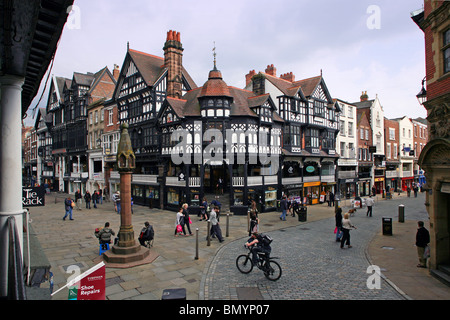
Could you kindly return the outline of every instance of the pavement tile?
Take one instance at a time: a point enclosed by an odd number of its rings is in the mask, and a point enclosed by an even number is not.
[[[139,299],[160,300],[163,290],[169,288],[186,287],[188,299],[238,299],[236,288],[240,286],[256,286],[264,299],[290,300],[307,299],[404,299],[403,295],[383,281],[386,288],[376,292],[367,290],[365,283],[368,275],[365,271],[370,262],[385,268],[385,276],[401,288],[422,292],[429,297],[434,292],[436,299],[450,296],[446,290],[429,280],[437,281],[428,274],[427,270],[421,270],[420,283],[411,286],[411,275],[419,276],[415,267],[415,248],[405,245],[399,255],[400,245],[394,241],[406,243],[410,240],[399,235],[415,236],[415,231],[394,224],[394,236],[389,240],[381,235],[381,216],[387,214],[396,217],[399,201],[388,201],[377,199],[374,209],[374,217],[369,219],[364,216],[365,209],[359,210],[354,218],[359,229],[351,231],[353,249],[339,250],[339,244],[334,241],[334,210],[324,205],[308,207],[307,222],[299,222],[297,218],[288,216],[286,221],[280,221],[278,212],[260,213],[261,232],[274,232],[278,240],[273,251],[282,256],[283,277],[275,283],[269,283],[258,269],[247,275],[240,275],[234,264],[236,254],[243,251],[241,247],[247,238],[247,218],[243,216],[229,216],[229,235],[222,244],[213,239],[208,247],[206,241],[207,224],[194,218],[191,227],[193,233],[198,227],[198,259],[195,259],[196,237],[173,237],[175,213],[161,210],[138,206],[134,207],[133,224],[136,236],[146,220],[155,228],[155,240],[153,249],[160,255],[151,264],[125,269],[107,268],[107,279],[119,277],[123,282],[107,286],[107,299]],[[82,273],[95,264],[93,260],[98,259],[98,241],[93,234],[94,228],[103,226],[106,221],[110,222],[113,230],[118,231],[120,222],[119,216],[115,213],[111,202],[105,202],[96,210],[83,210],[74,212],[75,221],[62,221],[63,201],[65,194],[52,194],[46,200],[47,206],[32,208],[33,227],[44,251],[50,261],[54,275],[55,290],[64,285],[70,275],[65,273],[61,266],[82,263]],[[417,199],[402,197],[402,201],[406,206],[405,219],[413,220],[424,215],[424,194]],[[226,230],[226,216],[222,214],[220,223],[224,237]],[[67,291],[63,290],[53,300],[67,299]],[[394,250],[379,249],[382,245],[393,246]],[[350,275],[354,281],[342,287]],[[404,265],[413,262],[413,267],[406,270]],[[419,290],[418,285],[425,286],[430,290]],[[341,206],[346,207],[350,201],[342,201]],[[68,234],[71,240],[61,242]],[[408,291],[409,299],[414,295]],[[434,286],[440,290],[433,290]]]

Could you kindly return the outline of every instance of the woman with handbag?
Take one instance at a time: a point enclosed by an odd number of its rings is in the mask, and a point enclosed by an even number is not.
[[[185,222],[184,221],[183,211],[183,207],[180,207],[179,211],[177,212],[176,221],[176,226],[174,234],[176,237],[183,232],[186,237],[186,234],[184,226]]]

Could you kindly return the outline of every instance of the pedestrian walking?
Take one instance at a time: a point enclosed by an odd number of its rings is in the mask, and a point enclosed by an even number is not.
[[[182,231],[185,236],[186,236],[186,232],[184,226],[185,225],[183,213],[183,209],[181,206],[177,213],[176,218],[176,225],[174,234],[176,237],[181,234]]]
[[[107,248],[106,244],[110,244],[111,242],[111,236],[115,236],[115,232],[110,228],[110,223],[108,222],[106,222],[103,228],[97,233],[95,233],[96,237],[99,238],[99,243],[102,247],[102,250],[106,250]]]
[[[183,215],[184,221],[188,231],[191,236],[194,234],[191,232],[190,225],[192,223],[189,214],[188,205],[189,204],[185,203],[182,205],[183,211]]]
[[[281,221],[286,221],[286,215],[288,208],[288,204],[286,198],[286,197],[284,194],[280,203],[280,207],[282,211],[282,213],[280,217],[279,217]]]
[[[92,196],[92,200],[93,202],[94,208],[97,208],[97,205],[99,198],[98,192],[95,190]]]
[[[374,200],[373,200],[371,195],[370,194],[369,198],[366,199],[367,211],[366,216],[371,217],[372,217],[372,208],[374,204]]]
[[[79,189],[75,192],[75,199],[77,210],[83,210],[81,209],[82,199],[82,195]]]
[[[259,226],[259,221],[257,213],[257,211],[253,210],[251,210],[250,213],[250,222],[249,235],[250,237],[252,233],[257,232],[258,232]]]
[[[430,254],[425,252],[427,247],[429,249],[428,245],[430,241],[430,236],[429,232],[424,226],[424,222],[422,221],[418,221],[418,227],[416,235],[416,242],[417,252],[419,260],[419,264],[416,266],[422,268],[426,268],[427,266],[427,260],[429,255]]]
[[[222,195],[223,195],[224,182],[222,178],[220,177],[219,176],[217,187],[218,188],[218,192]]]
[[[343,209],[339,208],[336,210],[335,219],[335,226],[336,242],[340,242],[343,234],[342,229],[342,218],[343,220],[342,214],[342,210]]]
[[[91,209],[90,205],[91,201],[91,196],[89,191],[86,191],[85,195],[84,196],[85,201],[86,203],[86,207],[87,209]]]
[[[414,185],[413,190],[415,199],[416,198],[417,198],[418,191],[419,189],[417,185],[418,184]]]
[[[99,200],[100,204],[103,204],[103,193],[101,187],[98,191]]]
[[[345,213],[344,216],[344,218],[342,220],[342,226],[343,236],[342,236],[340,248],[343,249],[345,243],[349,248],[353,247],[350,245],[350,231],[352,228],[356,229],[356,227],[354,226],[349,218],[349,213]]]
[[[120,191],[116,191],[116,192],[112,197],[113,203],[114,201],[115,210],[119,215],[121,211],[121,206]]]
[[[208,205],[206,197],[205,198],[204,196],[203,201],[200,207],[200,221],[205,220],[205,221],[208,220]]]
[[[216,206],[215,205],[211,211],[210,216],[211,228],[211,232],[210,230],[211,237],[217,236],[217,239],[220,241],[218,242],[222,242],[224,241],[218,219],[217,218],[217,214],[219,210],[220,209]]]
[[[328,205],[330,208],[333,204],[334,206],[334,195],[332,191],[329,192],[328,201]]]
[[[74,201],[73,202],[70,196],[69,197],[65,199],[65,214],[63,218],[64,221],[69,214],[69,220],[75,220],[72,217],[73,208],[75,204]]]

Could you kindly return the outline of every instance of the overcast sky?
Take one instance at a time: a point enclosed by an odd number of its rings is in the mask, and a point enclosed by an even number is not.
[[[332,97],[351,102],[358,102],[362,91],[367,91],[370,100],[378,95],[387,118],[408,117],[426,117],[426,110],[419,105],[415,96],[420,91],[422,79],[425,75],[424,34],[409,16],[412,11],[422,8],[424,0],[230,0],[226,1],[204,0],[75,0],[75,6],[63,31],[51,73],[57,76],[72,78],[73,72],[96,72],[107,65],[112,72],[113,64],[123,65],[128,41],[132,49],[163,57],[163,47],[168,30],[175,30],[181,33],[181,41],[184,47],[183,64],[198,86],[202,86],[213,66],[212,50],[215,42],[217,57],[217,66],[228,85],[243,88],[245,84],[245,75],[251,70],[264,71],[268,64],[274,64],[278,75],[293,71],[296,80],[317,76],[322,69],[324,79]],[[29,108],[35,107],[43,89],[45,81],[45,76],[40,91]],[[45,107],[49,95],[45,92],[39,107]],[[30,124],[31,114],[25,122]]]

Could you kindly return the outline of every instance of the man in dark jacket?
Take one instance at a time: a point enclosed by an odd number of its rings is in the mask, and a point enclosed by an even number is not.
[[[418,225],[418,229],[416,235],[416,244],[419,261],[420,262],[417,266],[417,267],[426,268],[427,259],[428,258],[424,257],[425,249],[430,241],[430,237],[429,232],[424,226],[424,222],[419,220]]]
[[[154,236],[154,230],[152,226],[150,225],[148,221],[144,223],[145,227],[141,230],[141,233],[139,237],[139,241],[142,246],[145,246],[145,242],[153,240]]]
[[[288,208],[288,203],[286,199],[286,196],[283,196],[281,201],[280,202],[280,208],[282,212],[282,213],[279,218],[283,221],[286,221],[286,215]]]

